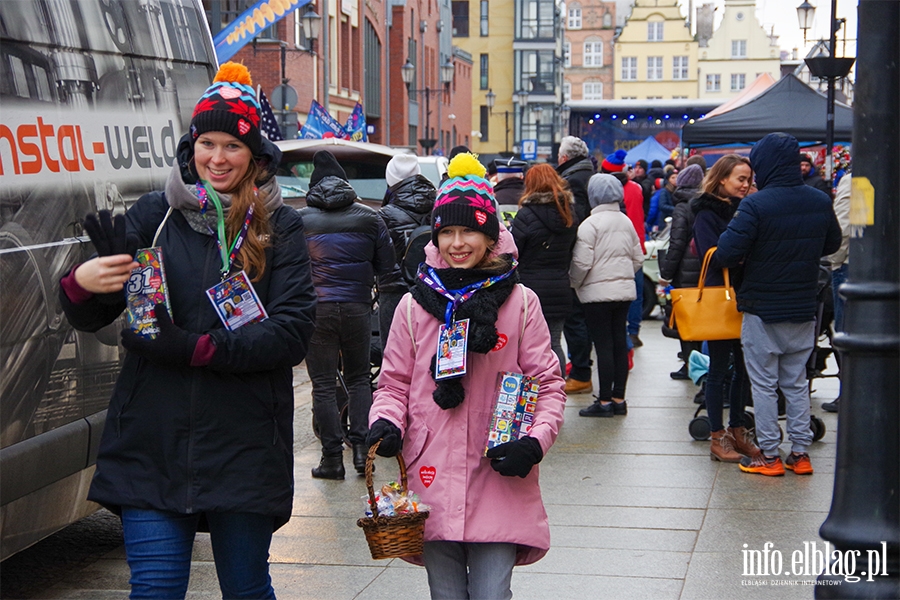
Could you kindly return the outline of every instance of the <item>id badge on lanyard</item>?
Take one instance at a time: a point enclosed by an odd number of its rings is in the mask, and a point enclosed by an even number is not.
[[[452,321],[449,326],[441,323],[438,339],[435,380],[438,380],[455,377],[465,376],[467,365],[467,345],[469,318],[457,321]]]

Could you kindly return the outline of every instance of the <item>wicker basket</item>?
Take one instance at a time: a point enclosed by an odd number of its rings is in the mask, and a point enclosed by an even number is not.
[[[363,529],[373,559],[395,558],[423,554],[424,524],[429,515],[428,511],[391,516],[379,515],[373,487],[373,463],[378,443],[369,448],[365,470],[366,484],[373,516],[360,518],[356,524]],[[408,493],[408,488],[406,467],[401,454],[396,455],[400,470],[400,482],[403,493]]]

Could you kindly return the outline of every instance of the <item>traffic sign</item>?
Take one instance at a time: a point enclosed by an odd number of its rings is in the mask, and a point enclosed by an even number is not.
[[[537,160],[537,139],[526,139],[522,141],[522,160]]]
[[[274,111],[285,110],[292,110],[298,101],[298,96],[297,92],[292,86],[285,84],[280,84],[274,88],[270,98],[270,102]]]

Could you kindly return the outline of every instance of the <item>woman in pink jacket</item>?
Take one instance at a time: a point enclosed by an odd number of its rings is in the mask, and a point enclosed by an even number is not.
[[[511,598],[510,584],[513,566],[538,561],[549,549],[549,525],[540,494],[537,464],[554,442],[563,420],[565,397],[558,359],[551,349],[549,332],[536,293],[516,282],[514,241],[497,219],[491,186],[484,178],[484,169],[470,153],[451,160],[447,180],[439,191],[432,215],[433,239],[414,289],[402,299],[395,313],[370,416],[369,445],[381,439],[378,454],[393,457],[401,449],[408,468],[410,486],[432,510],[425,524],[425,554],[407,559],[426,567],[432,598]],[[506,370],[539,378],[539,394],[532,428],[527,436],[492,448],[485,458],[487,432],[497,398],[498,374]],[[460,377],[435,380],[436,373],[446,369],[444,360],[435,358],[442,329],[468,318],[466,373]],[[459,302],[450,301],[463,290],[478,290]]]

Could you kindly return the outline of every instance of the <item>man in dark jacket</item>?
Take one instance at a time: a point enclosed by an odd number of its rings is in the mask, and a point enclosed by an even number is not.
[[[376,275],[385,275],[393,269],[395,262],[394,252],[385,224],[375,211],[356,201],[357,195],[348,182],[345,172],[330,152],[323,150],[316,153],[305,208],[301,210],[312,264],[313,281],[318,298],[316,325],[305,362],[313,388],[313,409],[323,449],[320,465],[311,471],[314,478],[343,479],[345,472],[342,457],[343,442],[336,398],[336,371],[340,365],[349,394],[349,439],[353,447],[353,463],[359,474],[364,472],[367,450],[366,444],[368,412],[372,401],[369,373],[372,292]]]
[[[820,175],[811,157],[807,154],[801,153],[799,157],[800,170],[803,178],[803,182],[807,185],[823,191],[831,197],[832,193],[832,188]]]
[[[645,159],[640,159],[635,162],[633,170],[633,181],[641,186],[643,197],[643,203],[644,215],[649,214],[650,206],[650,202],[654,188],[652,180],[648,177],[648,163]]]
[[[411,282],[404,280],[400,267],[413,231],[421,225],[429,225],[436,195],[436,191],[432,183],[423,176],[416,155],[402,154],[390,159],[386,173],[386,181],[389,187],[379,214],[384,221],[389,232],[397,262],[389,274],[378,277],[379,305],[379,326],[382,348],[386,347],[394,311],[403,295],[410,290]]]
[[[527,162],[512,158],[501,158],[493,160],[493,166],[495,167],[497,175],[497,183],[494,187],[494,193],[498,205],[517,205],[524,191],[524,173]]]
[[[590,160],[587,146],[579,137],[567,136],[561,140],[558,156],[557,172],[568,183],[574,199],[575,224],[579,224],[590,215],[591,208],[588,200],[587,183],[595,171],[594,163]],[[564,326],[564,333],[571,362],[571,369],[566,380],[566,394],[592,393],[591,344],[582,307],[576,295],[572,293],[573,308]]]
[[[804,185],[796,165],[799,148],[795,138],[782,132],[766,135],[753,149],[750,156],[759,192],[746,196],[719,241],[715,258],[726,268],[744,264],[743,280],[738,291],[738,307],[744,314],[741,338],[754,401],[757,436],[762,453],[756,457],[741,459],[741,471],[771,476],[782,475],[786,467],[798,474],[811,474],[813,470],[807,451],[812,439],[810,427],[810,402],[805,367],[815,343],[815,324],[820,260],[840,248],[841,232],[828,195]],[[782,464],[779,451],[780,438],[776,392],[779,387],[786,399],[787,426],[793,450]]]

